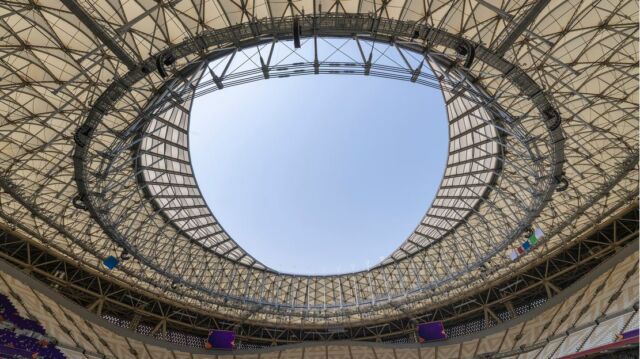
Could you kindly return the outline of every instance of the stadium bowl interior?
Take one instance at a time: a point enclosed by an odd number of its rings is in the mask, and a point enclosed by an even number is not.
[[[83,358],[512,358],[633,356],[638,346],[638,5],[637,1],[483,0],[361,0],[357,1],[275,0],[79,0],[15,1],[0,2],[0,357]],[[449,128],[449,153],[439,189],[420,222],[395,251],[367,270],[330,275],[283,273],[267,266],[237,244],[215,217],[215,203],[206,203],[194,176],[189,153],[189,121],[193,99],[228,87],[294,76],[336,76],[373,76],[427,86],[443,93]],[[351,43],[343,50],[318,46],[318,41]]]

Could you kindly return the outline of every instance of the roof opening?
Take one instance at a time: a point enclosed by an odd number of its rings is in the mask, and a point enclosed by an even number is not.
[[[189,135],[190,156],[199,187],[213,213],[229,235],[257,260],[278,271],[301,274],[331,274],[366,269],[390,254],[411,234],[431,203],[440,183],[447,159],[448,129],[443,99],[441,91],[408,82],[361,76],[324,76],[320,75],[257,81],[196,98],[192,106]]]

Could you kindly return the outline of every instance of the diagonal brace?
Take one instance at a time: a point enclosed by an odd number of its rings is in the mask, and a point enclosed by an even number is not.
[[[136,63],[114,39],[110,37],[108,33],[74,0],[60,0],[84,25],[114,53],[118,59],[122,62],[131,70],[137,68]]]

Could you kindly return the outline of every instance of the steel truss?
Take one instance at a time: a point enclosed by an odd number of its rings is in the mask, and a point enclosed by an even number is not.
[[[415,324],[423,321],[444,320],[450,338],[470,334],[522,315],[553,297],[625,246],[637,239],[639,232],[639,220],[637,206],[633,203],[614,219],[600,226],[589,234],[555,253],[546,254],[539,262],[532,264],[524,271],[513,277],[480,290],[473,294],[401,319],[361,326],[320,328],[258,326],[242,322],[236,322],[206,314],[178,303],[171,303],[158,298],[150,293],[144,293],[102,275],[85,271],[70,260],[66,261],[51,255],[37,245],[5,231],[0,234],[0,257],[45,283],[75,302],[118,325],[162,339],[181,343],[182,336],[175,333],[204,338],[210,328],[235,330],[244,345],[268,346],[306,341],[349,340],[414,342]]]
[[[200,62],[190,62],[180,71],[142,108],[128,93],[135,91],[136,85],[155,66],[149,62],[112,84],[98,100],[76,136],[75,167],[80,199],[103,229],[123,250],[168,279],[155,284],[169,290],[181,284],[193,291],[183,290],[181,294],[205,302],[217,303],[220,299],[259,306],[259,310],[288,311],[293,315],[322,318],[343,316],[346,305],[340,300],[306,304],[302,307],[279,295],[277,290],[267,293],[231,292],[228,284],[213,279],[227,266],[224,259],[247,265],[250,270],[266,270],[231,240],[214,218],[191,227],[184,224],[202,211],[186,212],[178,209],[161,217],[164,206],[174,204],[204,204],[204,200],[185,203],[184,198],[200,198],[194,179],[188,191],[169,185],[155,190],[149,197],[148,177],[152,181],[167,174],[165,169],[182,167],[163,163],[162,155],[151,151],[158,147],[166,150],[166,143],[153,134],[172,125],[153,126],[150,133],[145,132],[149,120],[175,116],[171,111],[177,108],[188,115],[189,102],[209,62],[216,61],[219,47],[231,60],[241,49],[224,46],[233,40],[239,40],[244,48],[252,46],[253,35],[240,29],[229,32],[228,37],[202,35],[200,39],[188,40],[156,58],[172,57],[178,60],[189,56],[196,46],[217,48]],[[422,236],[427,242],[410,253],[391,254],[391,261],[368,270],[382,273],[386,289],[378,294],[370,284],[370,295],[357,301],[356,311],[374,311],[376,306],[399,300],[407,301],[407,296],[427,291],[440,293],[468,285],[474,278],[455,283],[501,252],[531,225],[562,179],[563,139],[558,113],[549,102],[543,90],[521,70],[483,47],[430,27],[391,21],[382,23],[368,41],[374,44],[391,28],[395,37],[407,39],[401,45],[432,63],[443,84],[443,90],[453,98],[467,100],[473,110],[482,108],[487,114],[477,116],[476,122],[485,122],[497,127],[503,135],[496,138],[497,130],[477,134],[486,138],[480,144],[497,141],[498,146],[490,150],[477,145],[452,150],[451,155],[466,151],[490,155],[498,150],[510,153],[499,162],[508,175],[490,185],[451,196],[451,204],[467,205],[465,217],[453,208],[448,208],[450,228],[437,227],[438,219],[428,213],[423,220],[433,231],[425,233],[419,225],[412,237]],[[463,45],[475,48],[476,59],[501,72],[508,80],[500,91],[533,104],[537,108],[540,124],[547,126],[547,135],[533,135],[533,129],[523,126],[523,114],[513,115],[503,109],[446,51]],[[316,73],[352,74],[355,68],[373,75],[394,73],[370,60],[352,63],[318,62],[318,48],[314,46],[314,62],[303,63],[270,66],[271,55],[266,61],[260,56],[261,69],[247,70],[250,75],[260,71],[274,77]],[[389,286],[406,275],[398,272],[396,261],[414,257],[419,252],[423,263],[413,271],[427,275],[417,275],[413,283],[400,282],[400,289]],[[319,23],[311,17],[301,17],[302,23],[313,24],[316,37],[331,33],[340,35],[344,28],[335,26],[336,22]],[[404,53],[396,43],[399,54],[409,68],[395,69],[407,74],[407,80],[426,82],[430,77],[421,74],[421,66],[413,70]],[[368,17],[349,16],[351,31],[365,32],[373,20]],[[279,31],[270,24],[257,22],[251,25],[261,30],[260,42],[266,37],[276,41]],[[229,59],[220,77],[209,68],[212,83],[222,89],[231,63]],[[479,169],[496,174],[497,160],[491,167],[472,166],[459,177],[474,177]],[[189,238],[205,245],[217,255],[207,256],[192,247]],[[255,276],[272,281],[282,275],[268,270]],[[147,192],[147,199],[141,198],[135,183],[136,177]],[[144,158],[162,164],[145,172]],[[293,18],[282,18],[278,27],[292,25]],[[182,146],[170,143],[184,153],[188,150],[185,139]],[[132,167],[130,152],[136,148],[138,153]],[[199,230],[210,227],[200,232],[208,240],[206,245],[197,235]],[[449,190],[446,186],[438,193],[441,199]],[[245,275],[245,292],[251,276]],[[150,145],[144,146],[144,138],[151,138]],[[189,162],[182,159],[183,168],[190,167]],[[459,187],[471,188],[470,183],[461,183]],[[443,51],[428,50],[443,45]],[[191,169],[183,169],[182,173],[191,174]],[[151,207],[148,200],[155,200],[155,206]],[[372,59],[374,45],[367,58]],[[120,115],[138,112],[132,117]],[[481,203],[484,207],[471,213]],[[230,274],[235,281],[235,267]]]
[[[263,79],[318,74],[370,75],[399,80],[404,80],[439,89],[441,80],[446,82],[445,93],[451,93],[451,103],[466,105],[471,104],[470,108],[451,119],[453,155],[465,152],[472,155],[462,160],[451,158],[436,202],[415,232],[415,236],[406,240],[413,248],[402,247],[389,257],[396,260],[412,254],[455,230],[460,223],[477,210],[483,202],[493,203],[487,199],[488,192],[494,187],[504,159],[501,155],[501,149],[508,149],[510,145],[500,138],[493,119],[500,118],[505,112],[501,111],[492,117],[487,113],[481,96],[468,88],[463,76],[438,68],[438,78],[425,68],[425,57],[399,45],[379,44],[356,37],[355,39],[337,39],[335,44],[323,38],[303,42],[300,50],[295,50],[292,43],[271,41],[262,47],[266,60],[262,56],[260,46],[247,49],[223,51],[206,66],[193,65],[175,77],[179,80],[169,82],[157,97],[167,98],[167,93],[172,93],[172,101],[163,103],[156,101],[141,114],[149,121],[133,145],[137,152],[136,171],[141,187],[159,213],[178,230],[188,230],[190,237],[200,243],[218,238],[219,242],[208,247],[219,253],[228,254],[239,247],[225,248],[223,252],[217,250],[221,245],[228,246],[233,242],[211,214],[202,215],[201,211],[209,211],[203,199],[185,204],[198,190],[189,162],[167,154],[166,148],[177,148],[180,152],[188,149],[185,143],[178,143],[170,138],[174,130],[179,131],[183,139],[187,137],[188,114],[183,111],[194,98],[225,88]],[[170,165],[184,164],[190,168],[178,174],[165,169]],[[468,190],[457,194],[458,201],[450,200],[449,190],[461,188]],[[354,53],[350,54],[343,50],[346,43],[356,42],[359,52],[352,48]],[[344,62],[331,57],[336,54],[353,61],[355,57],[363,62]],[[323,51],[332,52],[327,56],[318,49],[318,40],[328,44]],[[462,130],[457,129],[463,121],[471,119],[473,124]],[[281,44],[279,54],[280,59],[272,58],[277,44]],[[212,68],[212,61],[215,67],[224,68],[219,77]],[[304,53],[305,45],[313,42],[313,49]],[[183,197],[177,187],[189,190]],[[211,231],[199,231],[208,226],[215,228]],[[151,194],[148,187],[153,187],[157,195]],[[395,66],[382,64],[380,60],[385,60]],[[201,221],[202,217],[208,217],[209,222]],[[179,206],[173,205],[178,200],[183,204]],[[262,266],[253,261],[250,266]],[[470,142],[462,145],[460,139]],[[110,189],[117,186],[104,185]],[[369,51],[366,57],[363,48]],[[127,160],[120,166],[127,166]],[[188,226],[193,219],[194,225]],[[416,242],[416,236],[422,243]]]
[[[65,0],[66,6],[2,1],[0,64],[1,75],[0,90],[0,216],[4,222],[57,257],[72,260],[87,271],[100,272],[135,289],[227,318],[273,327],[295,325],[323,327],[391,320],[461,297],[496,280],[512,276],[539,259],[538,254],[527,255],[512,263],[507,252],[518,245],[518,241],[479,266],[475,245],[495,246],[494,237],[470,236],[429,258],[420,255],[437,247],[419,235],[407,242],[375,271],[333,277],[269,276],[229,242],[217,242],[221,259],[214,276],[206,278],[182,267],[158,270],[134,259],[126,261],[121,270],[105,273],[99,263],[105,256],[120,253],[123,242],[114,242],[115,235],[104,230],[87,211],[83,198],[77,198],[84,176],[76,171],[82,156],[73,158],[75,140],[82,142],[91,131],[75,131],[90,117],[103,110],[109,94],[130,102],[130,110],[116,114],[116,121],[132,123],[166,81],[155,69],[165,63],[170,76],[191,63],[201,62],[206,54],[254,45],[257,39],[290,39],[296,16],[303,35],[317,41],[324,37],[359,36],[404,46],[429,45],[429,53],[441,53],[454,63],[453,74],[475,53],[476,60],[467,64],[463,78],[491,95],[496,104],[518,120],[537,141],[547,142],[540,152],[548,172],[554,161],[551,141],[546,127],[555,124],[550,107],[558,110],[563,120],[558,132],[564,135],[564,171],[571,185],[548,199],[534,222],[547,233],[547,240],[541,244],[539,255],[565,248],[593,226],[638,195],[637,3],[629,0],[610,3],[580,1],[579,5],[562,1],[505,1],[500,8],[483,1],[419,2],[397,0],[319,3],[303,0],[294,4],[267,0],[241,3],[217,1],[146,3],[131,1],[90,2]],[[468,286],[410,294],[406,300],[393,297],[424,285],[452,265],[470,269],[456,281]],[[180,279],[199,285],[215,282],[229,296],[200,301],[188,296],[192,289],[179,287],[171,276],[162,276],[161,272],[180,274]],[[271,297],[288,304],[289,308],[271,307],[232,298]],[[186,243],[183,260],[198,258],[204,251],[187,240],[190,233],[175,236]],[[491,200],[499,195],[496,191],[486,196],[479,191],[471,197],[484,203],[474,210],[486,214]],[[317,308],[321,303],[337,304],[339,309],[329,313]],[[165,220],[154,215],[151,228],[164,229]],[[514,171],[501,167],[496,186]],[[476,226],[499,226],[501,215]],[[506,163],[515,164],[513,153],[506,152]],[[463,207],[442,206],[446,211],[470,207],[468,202]],[[172,256],[167,263],[189,264]],[[518,188],[503,192],[524,196]],[[465,221],[484,217],[473,213]],[[429,231],[449,228],[437,224]],[[372,71],[366,59],[363,72]],[[130,6],[140,6],[131,17]],[[149,239],[156,233],[148,230],[144,235]],[[150,205],[144,217],[156,210]],[[516,206],[519,214],[530,211]],[[143,248],[148,257],[152,246]],[[166,231],[177,231],[170,224]],[[99,40],[107,35],[112,41]]]

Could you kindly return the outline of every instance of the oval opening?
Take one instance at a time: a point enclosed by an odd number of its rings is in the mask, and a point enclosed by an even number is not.
[[[190,157],[200,189],[213,213],[229,235],[251,255],[272,269],[288,273],[323,275],[368,269],[393,252],[413,231],[429,207],[438,188],[446,165],[448,145],[448,125],[442,93],[438,90],[404,81],[395,81],[369,76],[320,75],[256,81],[197,97],[192,105],[189,134]]]

